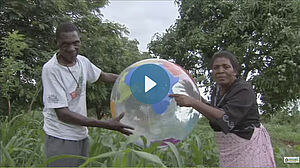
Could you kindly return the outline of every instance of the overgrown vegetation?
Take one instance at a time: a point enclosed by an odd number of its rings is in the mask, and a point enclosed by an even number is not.
[[[108,4],[107,0],[88,1],[54,0],[45,1],[39,0],[31,0],[27,1],[17,0],[0,0],[0,83],[1,91],[0,102],[2,106],[0,108],[0,115],[15,115],[21,112],[29,112],[42,106],[42,97],[41,74],[42,65],[48,61],[53,55],[57,49],[55,41],[55,30],[58,25],[63,22],[73,22],[79,27],[82,43],[82,47],[80,53],[90,59],[93,63],[104,71],[118,74],[129,65],[137,61],[151,57],[146,53],[140,53],[137,46],[138,42],[135,40],[129,40],[127,36],[129,30],[117,23],[105,22],[102,21],[101,8]],[[87,90],[87,101],[90,108],[100,116],[100,113],[108,112],[111,85],[88,85]]]
[[[300,67],[300,28],[299,24],[300,12],[300,0],[290,0],[286,1],[278,0],[253,0],[249,1],[223,0],[176,0],[179,6],[180,19],[164,33],[160,34],[156,34],[149,46],[150,52],[165,59],[171,59],[191,72],[200,83],[208,88],[213,82],[210,75],[210,61],[214,53],[220,50],[230,50],[237,56],[242,65],[241,77],[246,79],[253,83],[255,90],[261,95],[260,99],[263,103],[262,109],[269,113],[274,113],[291,101],[299,99],[300,93],[299,77]]]
[[[146,148],[138,146],[133,143],[138,137],[135,136],[128,138],[117,132],[96,128],[89,128],[90,142],[89,156],[83,166],[92,167],[92,166],[103,167],[158,167],[156,166],[165,167],[218,167],[218,152],[216,143],[214,139],[213,131],[209,126],[207,119],[201,119],[196,126],[191,134],[182,142],[176,145],[170,144],[165,148],[158,147],[158,143]],[[22,114],[12,118],[2,117],[0,127],[0,167],[14,166],[17,167],[45,166],[46,162],[43,151],[44,135],[42,128],[42,115],[40,111],[35,111],[31,114]],[[293,117],[290,123],[286,122],[279,123],[275,120],[264,124],[270,134],[277,166],[280,167],[296,167],[300,164],[283,164],[283,157],[292,156],[300,156],[300,126],[299,122],[300,114]],[[61,156],[57,158],[68,157],[69,156]],[[279,118],[278,115],[273,117]]]

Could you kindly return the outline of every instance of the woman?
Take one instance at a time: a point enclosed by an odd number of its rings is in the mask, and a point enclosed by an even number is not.
[[[210,120],[210,125],[215,132],[215,136],[219,149],[219,158],[221,167],[275,167],[274,156],[269,134],[259,120],[259,114],[256,100],[256,96],[250,84],[248,84],[245,80],[237,78],[239,70],[239,64],[235,56],[231,52],[225,51],[221,51],[214,54],[212,60],[212,73],[217,85],[212,94],[211,105],[208,105],[191,97],[179,94],[168,95],[175,98],[175,100],[179,106],[183,106],[192,107],[198,111]]]

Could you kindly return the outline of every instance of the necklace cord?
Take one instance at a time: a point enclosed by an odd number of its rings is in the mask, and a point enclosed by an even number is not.
[[[75,81],[77,85],[77,88],[79,88],[79,84],[75,77],[67,65],[67,68],[70,73]]]

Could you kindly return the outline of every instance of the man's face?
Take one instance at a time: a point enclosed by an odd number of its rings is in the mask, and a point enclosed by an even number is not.
[[[57,42],[57,44],[59,48],[59,53],[66,63],[73,63],[76,59],[80,49],[81,43],[78,33],[75,31],[71,32],[62,32]]]
[[[222,86],[229,86],[233,83],[236,78],[236,72],[233,68],[232,64],[231,64],[230,60],[224,57],[219,57],[214,60],[212,68],[213,68],[213,76],[217,84],[221,85]]]

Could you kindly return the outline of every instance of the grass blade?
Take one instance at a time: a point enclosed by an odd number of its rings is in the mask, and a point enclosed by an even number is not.
[[[85,160],[89,158],[81,156],[75,155],[59,155],[57,156],[53,156],[47,159],[40,167],[45,167],[52,162],[60,159],[72,158],[77,159],[83,159]]]
[[[0,143],[1,141],[0,146],[0,151],[2,151],[4,155],[5,158],[7,158],[10,164],[9,165],[2,165],[2,160],[0,160],[1,162],[1,166],[0,164],[1,168],[3,166],[10,166],[15,167],[15,163],[13,159],[11,157],[9,153],[6,149],[5,147],[4,149],[4,145],[3,147],[1,140]],[[5,164],[5,162],[3,163]]]
[[[158,164],[164,167],[166,167],[162,162],[158,156],[148,153],[140,151],[137,151],[132,149],[132,152],[136,154],[138,156],[147,160]]]
[[[95,160],[98,159],[102,158],[109,157],[113,156],[123,151],[112,151],[114,152],[109,152],[101,154],[100,155],[88,158],[80,167],[84,167]]]
[[[171,149],[175,156],[177,161],[178,167],[181,167],[179,168],[183,167],[182,164],[181,157],[180,159],[179,153],[175,145],[174,144],[169,142],[165,142]]]

